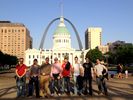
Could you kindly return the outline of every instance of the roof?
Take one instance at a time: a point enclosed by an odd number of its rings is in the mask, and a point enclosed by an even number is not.
[[[64,23],[64,19],[61,15],[60,20],[60,22],[54,33],[54,35],[70,35],[70,33],[66,27]]]

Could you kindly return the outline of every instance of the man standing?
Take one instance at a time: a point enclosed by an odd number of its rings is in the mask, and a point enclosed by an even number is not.
[[[78,57],[77,56],[74,58],[75,62],[73,66],[73,71],[74,85],[74,92],[78,94],[78,95],[82,95],[81,94],[83,87],[83,76],[81,76],[85,74],[83,74],[84,72],[82,74],[82,71],[83,67],[81,65],[78,61]],[[78,90],[78,91],[77,92],[77,90]]]
[[[94,68],[94,71],[96,75],[97,85],[98,83],[99,94],[102,93],[106,95],[108,95],[107,92],[107,88],[106,83],[104,77],[103,73],[102,75],[103,71],[106,71],[106,74],[108,70],[107,69],[104,65],[100,64],[100,60],[98,58],[96,61],[96,64]]]
[[[32,96],[33,94],[33,89],[34,91],[33,87],[33,83],[35,86],[36,94],[36,98],[37,98],[41,97],[39,95],[39,80],[38,80],[40,72],[39,69],[39,67],[37,59],[34,59],[33,64],[30,69],[29,72],[30,77],[29,78],[29,92],[28,96]]]
[[[53,96],[55,91],[55,87],[57,86],[57,90],[58,88],[57,92],[60,97],[61,93],[61,81],[62,73],[62,69],[61,65],[58,61],[58,59],[56,56],[54,59],[54,64],[52,64],[51,71],[51,79],[52,77],[51,82],[51,96]],[[57,81],[57,85],[56,83]]]
[[[21,58],[20,57],[18,65],[16,67],[16,71],[15,69],[16,74],[16,78],[17,92],[17,98],[19,97],[23,97],[27,94],[25,92],[26,82],[26,70],[27,68],[25,64],[23,64],[24,60],[25,59]]]
[[[90,58],[85,58],[86,62],[83,64],[84,70],[84,78],[85,88],[84,86],[85,89],[84,94],[87,95],[88,93],[88,89],[89,89],[89,93],[92,97],[92,84],[93,70],[93,66],[89,59]],[[89,88],[88,87],[89,84]]]
[[[51,65],[49,63],[49,58],[47,57],[46,56],[45,63],[41,65],[40,70],[40,95],[42,96],[46,96],[44,97],[48,98],[50,94],[49,85],[50,77],[51,69]]]
[[[67,91],[66,91],[69,96],[70,94],[70,78],[72,67],[69,61],[68,62],[68,57],[65,57],[64,59],[64,63],[62,65],[62,69],[63,69],[62,73],[63,79],[63,88],[65,93],[65,89],[67,89]]]

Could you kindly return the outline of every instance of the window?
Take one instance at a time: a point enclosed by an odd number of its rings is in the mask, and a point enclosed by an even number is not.
[[[35,58],[34,54],[33,57],[34,58]]]
[[[31,55],[29,55],[29,60],[31,57]]]
[[[38,54],[37,57],[38,58],[39,58]]]
[[[30,66],[30,62],[29,60],[29,64]]]
[[[5,28],[5,33],[7,33],[7,30]]]
[[[45,56],[42,56],[42,59],[45,59]]]
[[[3,29],[2,28],[1,33],[3,33]]]
[[[22,32],[24,32],[24,29],[22,29]]]

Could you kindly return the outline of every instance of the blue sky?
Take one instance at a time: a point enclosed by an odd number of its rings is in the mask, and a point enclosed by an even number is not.
[[[84,38],[85,30],[89,27],[100,27],[103,29],[102,36],[102,43],[103,45],[109,42],[113,42],[117,40],[122,40],[128,42],[133,43],[133,5],[133,0],[63,0],[64,8],[64,16],[68,19],[74,24],[78,31],[82,41],[83,47],[84,45]],[[49,22],[55,18],[60,17],[61,13],[60,8],[60,1],[62,0],[0,0],[0,20],[9,20],[12,22],[23,23],[30,31],[30,33],[33,39],[33,46],[34,48],[38,48],[44,31],[47,26]],[[60,21],[56,21],[50,28],[44,44],[44,48],[52,48],[52,43],[53,43],[52,39],[52,35],[57,26],[59,22]],[[73,30],[70,25],[66,22],[67,27],[71,33],[72,43],[72,47],[77,48],[78,48],[78,44]]]

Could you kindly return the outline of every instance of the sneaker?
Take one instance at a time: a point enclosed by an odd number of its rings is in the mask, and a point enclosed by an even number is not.
[[[70,92],[65,93],[69,96],[71,95]]]
[[[92,96],[92,93],[89,93],[90,96]]]
[[[80,92],[76,92],[78,93],[76,94],[80,96],[82,94]]]
[[[36,96],[36,98],[41,98],[41,96]]]
[[[58,96],[61,96],[60,92],[59,94],[58,92]]]
[[[46,95],[43,97],[48,98],[48,96]]]
[[[103,94],[106,96],[108,96],[108,93],[106,92]]]
[[[102,94],[101,90],[100,92],[99,90],[98,95]]]
[[[32,98],[32,95],[28,95],[27,97],[30,98]]]
[[[53,97],[54,95],[52,92],[51,96]]]

